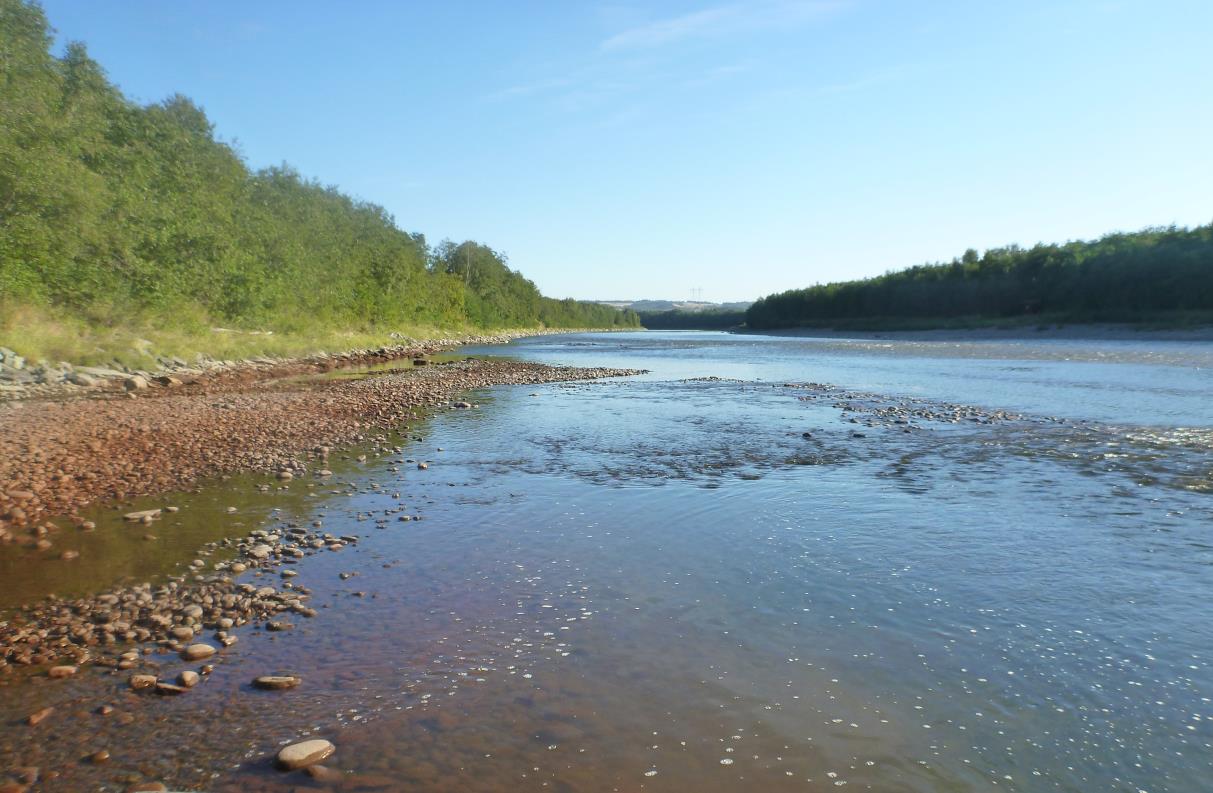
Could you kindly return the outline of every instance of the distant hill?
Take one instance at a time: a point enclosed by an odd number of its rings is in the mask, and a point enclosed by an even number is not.
[[[718,330],[735,328],[744,324],[745,312],[753,304],[747,301],[716,303],[701,301],[679,301],[645,299],[631,300],[595,301],[621,311],[629,311],[637,313],[644,328],[655,330]]]
[[[638,312],[659,312],[674,311],[695,313],[696,312],[744,312],[752,303],[748,301],[718,303],[699,301],[683,301],[643,299],[639,300],[599,300],[594,302],[621,310],[628,309]]]

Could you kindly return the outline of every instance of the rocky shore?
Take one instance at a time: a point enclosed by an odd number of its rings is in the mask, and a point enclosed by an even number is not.
[[[237,383],[360,364],[368,364],[433,353],[466,345],[500,344],[519,338],[567,332],[558,330],[531,330],[416,340],[391,333],[398,344],[370,349],[357,349],[334,353],[321,352],[301,357],[262,356],[239,360],[223,360],[200,354],[191,362],[179,357],[154,356],[157,367],[153,370],[128,367],[115,360],[106,365],[84,365],[67,362],[32,361],[5,346],[0,346],[0,400],[39,398],[66,398],[95,395],[100,392],[138,391],[204,381],[215,383]]]
[[[533,384],[632,375],[632,370],[569,368],[508,361],[473,359],[419,366],[416,358],[407,368],[382,370],[357,378],[262,379],[238,387],[215,378],[127,398],[17,402],[0,407],[0,541],[21,543],[50,556],[56,555],[55,540],[62,531],[94,531],[75,511],[89,504],[181,489],[202,478],[238,471],[273,472],[281,483],[309,475],[323,481],[331,448],[344,444],[374,442],[383,450],[389,431],[404,429],[424,411],[470,408],[471,403],[451,399],[462,392],[502,384]],[[230,574],[294,561],[310,553],[339,550],[356,537],[337,537],[291,525],[274,534],[259,530],[244,540],[228,539],[199,551],[203,556],[229,548],[242,559],[217,565],[210,576],[196,576],[192,588],[181,581],[104,594],[76,601],[49,600],[24,609],[13,621],[0,622],[0,665],[80,664],[95,657],[92,649],[152,641],[175,648],[203,627],[224,629],[288,610],[308,616],[304,592],[284,582],[285,592],[233,582]],[[150,524],[161,518],[159,509],[127,513],[127,521]]]
[[[212,640],[222,647],[236,643],[230,629],[263,620],[271,631],[290,624],[272,619],[287,613],[306,618],[316,615],[306,604],[308,589],[293,584],[294,570],[281,570],[281,588],[234,580],[243,572],[269,573],[316,553],[338,551],[357,542],[357,537],[333,535],[290,525],[279,531],[256,530],[244,539],[229,538],[198,550],[200,557],[226,551],[236,556],[210,565],[201,558],[191,563],[191,575],[176,577],[160,585],[145,584],[71,600],[52,598],[26,607],[9,620],[0,622],[0,671],[7,665],[36,666],[52,665],[47,673],[52,677],[70,677],[85,663],[126,670],[145,665],[145,656],[156,647],[181,654],[185,660],[206,660],[217,648],[200,642],[204,631],[215,631]],[[156,689],[158,693],[181,693],[169,682],[138,674],[130,678],[132,690]],[[136,650],[135,645],[146,645],[145,651]]]
[[[298,476],[323,457],[321,447],[364,441],[373,431],[403,426],[420,411],[445,405],[460,392],[500,384],[529,384],[632,374],[623,370],[555,368],[526,363],[470,360],[433,366],[427,356],[444,349],[445,339],[422,346],[401,346],[267,364],[250,363],[196,374],[130,375],[119,383],[87,388],[86,398],[8,400],[0,408],[0,542],[24,541],[52,553],[57,525],[46,521],[50,516],[66,516],[83,530],[91,527],[74,513],[87,504],[179,489],[201,478],[238,471],[279,471]],[[362,378],[326,378],[324,374],[340,368],[388,364],[396,360],[403,365]]]
[[[568,368],[499,360],[436,360],[428,357],[441,349],[437,344],[367,351],[273,364],[246,364],[157,382],[139,375],[145,387],[117,383],[87,387],[85,397],[7,400],[0,410],[0,542],[23,544],[43,558],[71,560],[56,542],[66,532],[99,530],[77,512],[87,505],[179,490],[206,478],[248,470],[269,473],[281,488],[296,480],[329,482],[328,461],[342,445],[357,444],[378,454],[404,455],[397,435],[426,413],[475,407],[458,396],[475,389],[508,384],[535,384],[630,375],[632,370]],[[284,632],[316,615],[309,588],[299,583],[294,567],[310,556],[337,553],[358,544],[358,536],[330,534],[318,519],[306,526],[285,520],[205,544],[183,574],[72,598],[50,597],[7,614],[0,622],[0,675],[24,689],[23,679],[50,687],[72,682],[71,711],[98,714],[121,729],[138,699],[185,696],[223,662],[226,648],[237,643],[241,627]],[[0,769],[0,791],[52,788],[110,763],[105,747],[81,761],[67,764],[68,776],[58,777],[58,751],[41,752],[41,767]],[[74,715],[56,713],[66,706],[35,696],[13,729],[35,731]],[[283,749],[276,762],[281,769],[310,767],[332,751],[311,741]],[[299,677],[269,669],[248,678],[250,688],[273,691],[307,685]],[[175,508],[128,511],[126,521],[154,530]],[[130,777],[129,790],[163,790],[150,771]],[[420,519],[401,508],[393,523]]]

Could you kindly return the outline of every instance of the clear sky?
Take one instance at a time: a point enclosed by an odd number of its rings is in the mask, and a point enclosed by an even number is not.
[[[756,0],[752,2],[357,2],[181,0],[43,0],[61,40],[81,39],[128,96],[149,103],[179,92],[202,104],[224,140],[235,142],[253,167],[287,161],[305,174],[388,208],[401,227],[432,240],[474,238],[495,247],[552,297],[686,299],[697,288],[707,300],[738,300],[819,282],[865,276],[925,261],[949,260],[965,249],[1099,236],[1106,231],[1213,221],[1213,2],[1206,0],[1095,0],[912,2],[908,0]]]

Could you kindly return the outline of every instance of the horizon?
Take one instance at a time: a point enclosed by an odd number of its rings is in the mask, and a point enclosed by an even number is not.
[[[1199,154],[1213,129],[1213,109],[1199,101],[1213,56],[1203,44],[1213,26],[1213,8],[1191,1],[1162,9],[1143,2],[1029,3],[1011,10],[942,2],[923,10],[863,2],[664,3],[657,11],[641,5],[527,5],[525,14],[479,4],[410,8],[378,3],[326,14],[323,5],[269,3],[250,8],[222,2],[188,9],[141,1],[117,6],[52,0],[42,3],[57,34],[54,50],[79,39],[129,98],[146,104],[181,92],[205,108],[220,138],[234,144],[253,168],[287,162],[303,174],[388,209],[402,229],[439,239],[475,239],[496,249],[547,295],[597,301],[622,291],[651,299],[739,302],[818,283],[848,280],[957,257],[965,250],[1085,239],[1147,227],[1201,225],[1213,216],[1201,186],[1213,177],[1213,163]]]

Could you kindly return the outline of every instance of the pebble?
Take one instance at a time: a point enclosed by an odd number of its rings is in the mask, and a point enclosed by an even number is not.
[[[278,690],[294,688],[301,684],[301,679],[295,676],[275,675],[258,676],[253,681],[254,687],[267,690]]]
[[[78,666],[66,665],[52,666],[48,671],[48,677],[56,679],[66,678],[76,674],[78,670]]]
[[[199,682],[200,678],[199,674],[191,670],[186,670],[181,672],[178,678],[178,684],[186,689],[194,687]]]
[[[55,708],[51,706],[42,709],[32,714],[27,717],[27,722],[29,726],[35,726],[42,722],[54,712]]]

